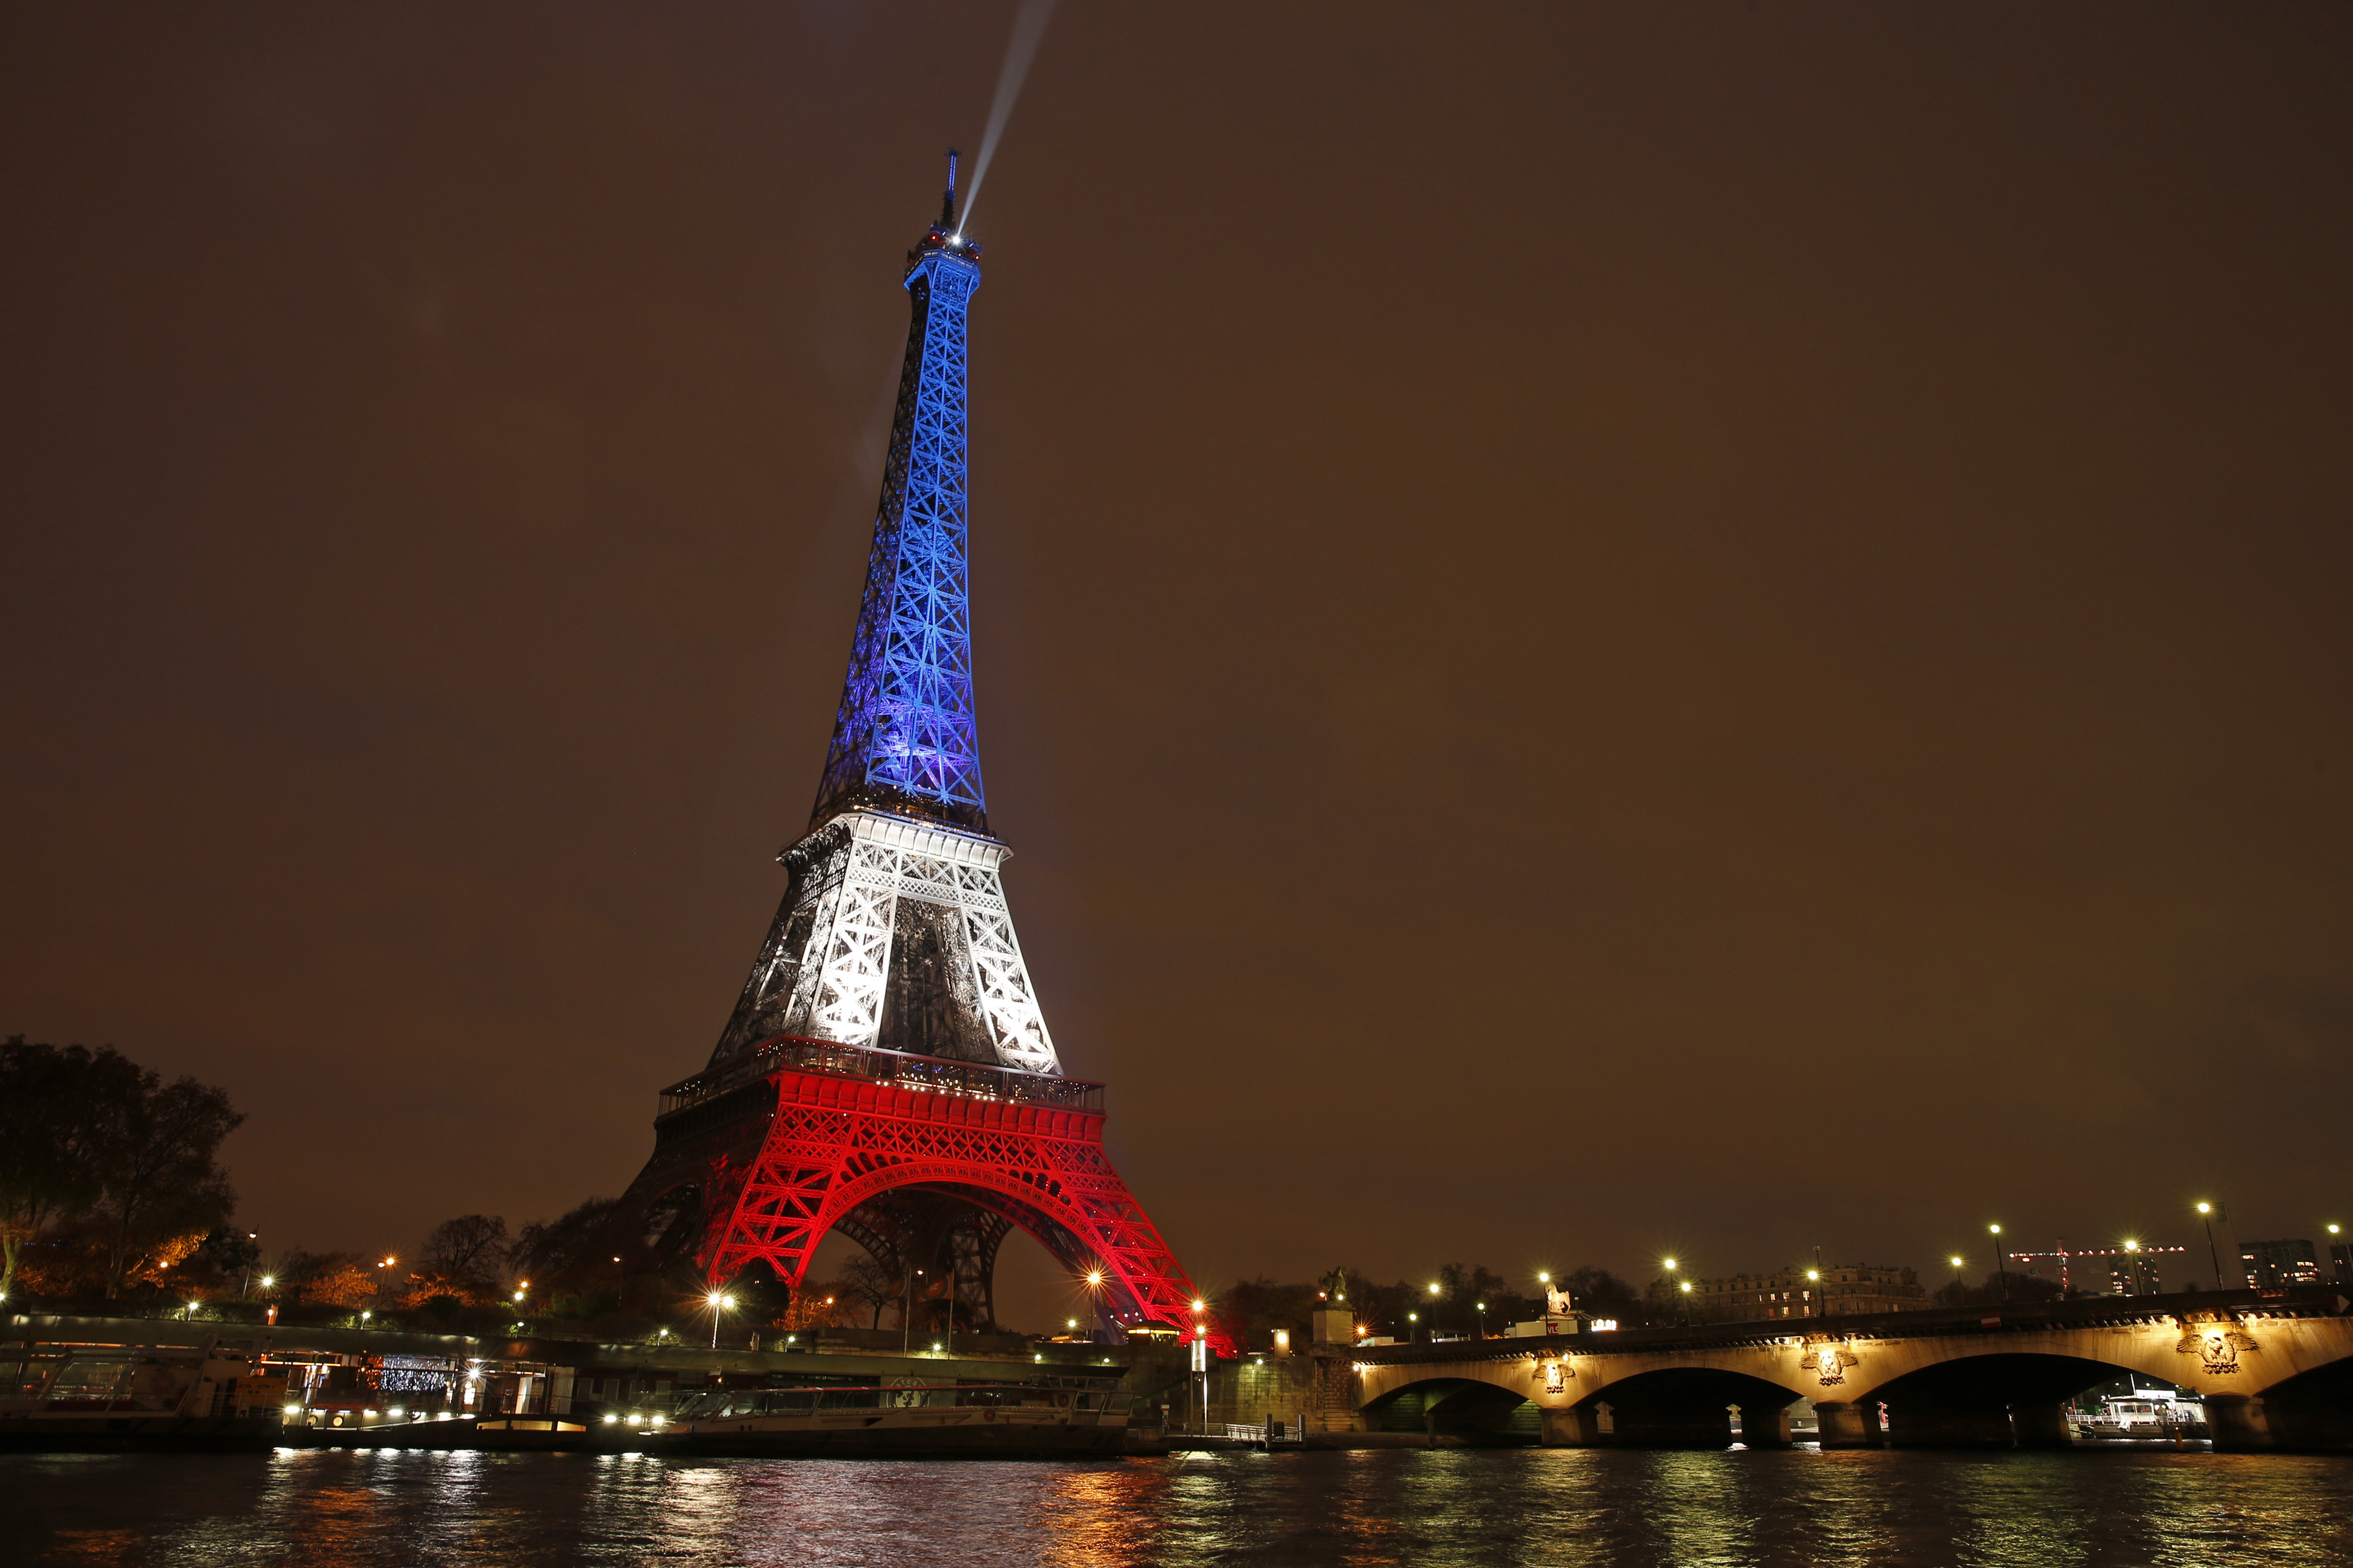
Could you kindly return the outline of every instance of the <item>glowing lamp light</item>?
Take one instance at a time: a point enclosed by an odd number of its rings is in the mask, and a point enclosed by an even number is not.
[[[1662,1259],[1662,1265],[1665,1269],[1671,1271],[1675,1269],[1678,1266],[1678,1260],[1672,1257]]]
[[[617,1424],[619,1418],[616,1414],[607,1412],[603,1417],[603,1421],[607,1424]]]
[[[2002,1226],[1999,1224],[1992,1224],[1989,1226],[1989,1234],[1998,1235],[2001,1234]]]
[[[2210,1214],[2211,1210],[2211,1205],[2210,1202],[2200,1201],[2196,1205],[2196,1211],[2202,1215]]]
[[[1679,1283],[1679,1289],[1684,1293],[1689,1293],[1693,1289],[1692,1282],[1685,1280]]]
[[[2139,1247],[2137,1240],[2128,1239],[2123,1243],[2124,1249],[2128,1252],[2137,1251]]]
[[[1103,1282],[1103,1276],[1100,1270],[1089,1273],[1086,1278],[1087,1283],[1091,1286],[1100,1286]]]
[[[290,1404],[282,1408],[282,1415],[289,1416],[299,1415],[301,1406]]]
[[[1193,1304],[1193,1309],[1197,1313],[1206,1311],[1206,1300],[1197,1299]]]
[[[273,1287],[275,1282],[274,1275],[264,1275],[261,1279],[260,1282],[265,1289]]]
[[[518,1290],[512,1299],[518,1302],[522,1302],[526,1298],[526,1293],[522,1290]]]
[[[360,1315],[363,1321],[372,1319],[372,1310],[363,1310]]]
[[[1549,1284],[1551,1277],[1548,1271],[1540,1271],[1537,1277],[1539,1283]]]
[[[1953,1256],[1947,1259],[1952,1268],[1958,1268],[1963,1266],[1964,1258],[1958,1256]]]

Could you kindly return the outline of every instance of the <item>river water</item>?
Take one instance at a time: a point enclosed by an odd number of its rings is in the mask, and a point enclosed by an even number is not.
[[[1932,1565],[2353,1568],[2353,1458],[2160,1451],[1968,1454],[1927,1451],[1669,1452],[1534,1449],[1198,1454],[1082,1463],[668,1459],[617,1456],[286,1450],[265,1456],[0,1456],[0,1563],[105,1565],[566,1568],[627,1564],[1159,1565],[1224,1564],[1468,1565]]]

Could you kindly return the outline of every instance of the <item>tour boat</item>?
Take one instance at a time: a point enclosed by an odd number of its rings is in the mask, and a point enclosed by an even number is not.
[[[1110,1378],[1050,1377],[1034,1384],[886,1384],[882,1385],[712,1390],[686,1398],[668,1424],[662,1451],[699,1455],[1057,1458],[1114,1455],[1124,1450],[1132,1398]]]

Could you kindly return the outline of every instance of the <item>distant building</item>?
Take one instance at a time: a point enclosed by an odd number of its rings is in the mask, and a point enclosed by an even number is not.
[[[2331,1278],[2339,1282],[2353,1283],[2353,1242],[2330,1242],[2328,1248]]]
[[[1878,1313],[1926,1307],[1926,1294],[1913,1268],[1854,1264],[1823,1266],[1813,1279],[1803,1268],[1786,1268],[1775,1273],[1693,1280],[1688,1298],[1694,1316],[1701,1321],[1742,1321]],[[1671,1306],[1682,1293],[1678,1283],[1662,1279],[1651,1287],[1651,1300]]]
[[[2242,1243],[2240,1253],[2249,1284],[2258,1288],[2276,1289],[2291,1285],[2316,1283],[2322,1279],[2318,1251],[2310,1241],[2302,1238]]]

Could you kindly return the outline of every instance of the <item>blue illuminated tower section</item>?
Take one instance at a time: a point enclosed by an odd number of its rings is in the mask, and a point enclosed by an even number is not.
[[[955,234],[952,187],[940,221],[911,256],[905,281],[913,311],[861,606],[846,682],[811,826],[843,810],[870,805],[914,812],[986,833],[986,805],[979,762],[972,673],[967,557],[966,312],[980,281],[979,248]]]
[[[988,834],[974,699],[968,577],[966,312],[980,282],[979,250],[955,226],[953,160],[940,219],[911,252],[903,277],[913,313],[860,607],[822,781],[807,833],[780,855],[793,883],[713,1059],[786,1034],[1052,1073],[1060,1067],[1021,957],[998,873],[1008,848]]]

